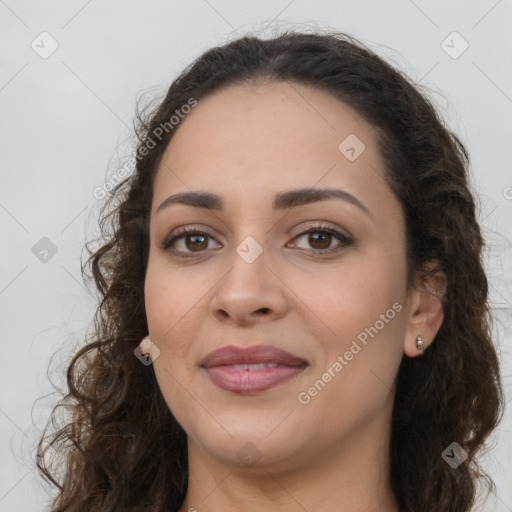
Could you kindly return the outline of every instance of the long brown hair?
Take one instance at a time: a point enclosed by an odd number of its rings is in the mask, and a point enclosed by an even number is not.
[[[351,36],[338,33],[305,33],[289,30],[273,38],[244,37],[205,52],[172,83],[165,98],[151,113],[137,116],[136,132],[139,139],[134,172],[115,188],[103,206],[101,219],[102,243],[81,267],[85,278],[92,279],[102,298],[95,315],[92,337],[73,357],[67,370],[68,391],[52,412],[52,421],[61,406],[68,413],[64,422],[57,426],[49,420],[39,444],[38,466],[43,476],[58,488],[51,512],[178,511],[186,494],[188,477],[186,435],[166,405],[151,366],[142,365],[133,352],[148,331],[144,300],[144,283],[149,251],[149,219],[155,175],[163,154],[176,129],[168,120],[193,98],[199,102],[209,94],[236,83],[262,79],[304,84],[325,90],[354,109],[375,128],[390,187],[402,205],[406,220],[407,276],[425,275],[427,262],[436,262],[447,278],[447,290],[442,300],[445,318],[435,340],[422,358],[402,357],[393,412],[390,448],[392,488],[403,512],[468,512],[476,498],[476,484],[482,476],[492,490],[493,482],[479,467],[476,456],[483,449],[485,440],[502,418],[503,400],[498,358],[491,337],[491,313],[488,303],[488,283],[482,262],[483,240],[475,211],[475,200],[468,179],[469,154],[459,139],[447,129],[430,100],[405,76]],[[454,469],[440,455],[454,441],[466,450],[468,458]],[[53,445],[59,455],[52,465],[42,457]],[[60,467],[61,482],[55,478]]]

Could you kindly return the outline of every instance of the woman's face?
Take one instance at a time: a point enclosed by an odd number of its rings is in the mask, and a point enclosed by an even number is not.
[[[150,251],[145,286],[145,298],[150,337],[161,353],[154,361],[154,371],[166,403],[189,437],[189,450],[225,463],[258,467],[289,468],[308,463],[313,456],[331,456],[334,445],[348,449],[356,438],[380,439],[390,421],[395,378],[404,349],[410,300],[407,295],[404,220],[400,205],[384,179],[384,168],[371,127],[349,107],[325,92],[294,83],[269,83],[261,85],[232,86],[200,101],[180,123],[164,155],[156,177],[150,224]],[[229,350],[226,358],[205,360],[212,351],[228,346],[241,349],[264,345],[290,353],[293,359],[280,358],[267,348],[252,354],[254,359],[236,359]],[[195,192],[217,195],[216,201],[169,201],[158,209],[171,196]],[[180,236],[165,249],[164,242],[174,235]],[[185,226],[197,234],[176,233]],[[319,191],[340,191],[336,197]]]

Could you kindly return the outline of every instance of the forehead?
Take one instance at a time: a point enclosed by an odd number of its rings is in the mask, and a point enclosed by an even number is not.
[[[257,198],[265,202],[278,191],[299,188],[327,187],[343,185],[353,193],[367,196],[382,190],[384,169],[377,145],[373,127],[349,106],[325,91],[293,82],[271,82],[257,85],[252,84],[232,85],[198,101],[197,105],[180,123],[165,152],[155,180],[154,205],[159,204],[169,193],[200,189],[239,198],[240,202],[253,201]]]

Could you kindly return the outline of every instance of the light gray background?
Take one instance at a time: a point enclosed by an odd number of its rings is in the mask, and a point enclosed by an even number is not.
[[[512,132],[511,1],[359,1],[271,1],[195,0],[186,2],[98,0],[48,1],[0,0],[0,151],[1,157],[0,220],[2,243],[0,271],[1,351],[0,400],[0,511],[35,512],[45,510],[46,489],[35,472],[31,453],[56,397],[46,375],[51,355],[60,350],[53,360],[53,382],[62,384],[69,355],[82,340],[95,308],[94,295],[85,289],[80,276],[80,258],[84,243],[97,233],[98,203],[92,191],[105,182],[106,173],[115,173],[129,156],[129,140],[136,99],[140,93],[162,94],[179,71],[206,49],[250,31],[271,35],[265,27],[300,25],[344,31],[355,36],[433,91],[432,96],[450,127],[458,133],[470,151],[475,188],[481,200],[480,217],[489,246],[486,256],[506,387],[508,401],[511,395],[512,261],[512,174],[510,170]],[[492,450],[483,462],[497,484],[497,491],[480,510],[504,512],[512,510],[512,416],[508,408],[504,420],[491,441]],[[58,248],[56,254],[43,263],[31,250],[45,236]],[[47,57],[52,44],[59,44],[55,52]],[[470,46],[455,59],[466,43]]]

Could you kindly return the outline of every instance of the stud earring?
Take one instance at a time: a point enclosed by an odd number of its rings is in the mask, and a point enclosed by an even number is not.
[[[416,345],[417,349],[422,353],[419,355],[423,355],[424,353],[423,341],[421,336],[417,336],[416,341]]]
[[[148,335],[142,339],[137,350],[136,348],[134,354],[145,364],[148,365],[153,362],[160,356],[161,352],[158,346],[150,339],[149,335]]]
[[[139,346],[140,346],[142,354],[146,356],[150,356],[151,350],[151,345],[152,343],[148,335],[142,340]]]

